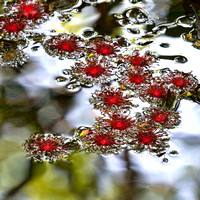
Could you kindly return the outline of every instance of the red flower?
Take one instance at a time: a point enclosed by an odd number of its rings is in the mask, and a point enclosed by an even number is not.
[[[48,54],[52,56],[59,56],[60,59],[69,58],[77,58],[81,57],[82,53],[81,55],[82,52],[83,54],[84,40],[78,36],[74,34],[68,34],[64,33],[56,36],[52,36],[50,39],[45,41],[44,46],[45,49]]]
[[[137,70],[131,69],[129,69],[124,71],[121,79],[122,80],[121,83],[123,85],[126,87],[133,89],[131,90],[136,89],[140,88],[138,87],[143,87],[143,84],[151,83],[150,82],[152,78],[152,71],[147,70],[145,71],[142,69],[135,69]]]
[[[138,126],[137,130],[136,130],[134,135],[131,137],[133,138],[130,144],[131,144],[134,146],[132,147],[135,151],[140,152],[141,152],[145,150],[148,150],[153,153],[158,153],[163,152],[167,148],[169,147],[168,142],[169,141],[168,134],[161,129],[159,128],[153,127],[153,128],[149,126],[150,127],[140,127]]]
[[[144,110],[144,114],[139,116],[137,121],[144,122],[151,125],[153,127],[155,123],[155,126],[161,126],[162,128],[166,128],[170,129],[174,128],[180,124],[181,123],[180,118],[180,117],[179,113],[171,110],[168,110],[163,107],[156,107],[150,106],[152,107],[146,108]]]
[[[150,66],[151,64],[155,62],[155,56],[152,55],[148,52],[147,52],[142,56],[141,57],[138,50],[134,50],[131,55],[125,55],[124,58],[124,62],[127,63],[127,62],[131,65],[138,68],[144,67],[146,68]]]
[[[158,79],[152,79],[153,82],[151,84],[147,84],[145,85],[137,91],[139,96],[142,100],[148,101],[149,103],[162,104],[166,101],[167,93],[168,89],[166,84],[160,80]]]
[[[169,86],[171,92],[176,92],[183,93],[188,91],[192,88],[196,87],[198,83],[198,80],[190,73],[186,73],[176,70],[173,72],[169,71],[169,72],[165,74],[160,78],[163,78]]]
[[[0,19],[0,30],[1,36],[6,37],[13,39],[23,38],[24,36],[24,32],[27,26],[26,21],[22,19],[17,16],[12,17],[10,16],[2,16]]]
[[[130,109],[133,107],[137,107],[131,101],[131,97],[132,99],[133,95],[127,94],[125,95],[123,91],[119,88],[116,89],[111,87],[102,87],[101,90],[96,90],[95,93],[92,94],[92,98],[89,99],[90,103],[92,103],[93,104],[95,109],[99,109],[104,112],[109,112],[110,110],[115,111],[119,110],[120,109]]]
[[[85,151],[87,152],[91,152],[103,154],[118,153],[121,149],[122,145],[124,144],[123,141],[110,132],[106,131],[107,130],[94,129],[92,130],[91,130],[90,134],[84,135],[80,137],[81,142],[82,140],[82,145]]]
[[[95,53],[93,54],[97,53],[99,55],[105,56],[109,56],[109,58],[117,56],[117,52],[121,51],[120,50],[120,45],[117,43],[113,41],[115,40],[110,39],[98,38],[94,38],[94,39],[90,41],[89,46],[89,53]]]
[[[40,162],[45,161],[53,162],[54,161],[61,158],[66,155],[69,154],[67,145],[65,143],[66,139],[61,136],[57,136],[52,134],[32,134],[29,139],[23,144],[25,149],[28,153],[27,157],[28,156]]]
[[[101,117],[97,118],[97,124],[94,126],[98,126],[104,129],[106,129],[113,132],[114,133],[119,136],[123,136],[123,134],[129,134],[129,132],[132,132],[135,124],[135,120],[122,113],[121,115],[118,111],[118,113],[109,113],[109,118],[103,117]]]
[[[108,61],[104,59],[100,59],[92,57],[88,58],[87,58],[85,63],[80,61],[74,64],[76,65],[71,68],[71,73],[79,82],[86,83],[102,83],[109,82],[110,80],[110,76],[112,76],[112,71],[113,67]]]

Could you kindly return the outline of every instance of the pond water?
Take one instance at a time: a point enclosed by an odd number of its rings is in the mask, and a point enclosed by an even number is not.
[[[197,1],[161,0],[122,0],[110,1],[104,0],[64,1],[60,0],[34,1],[25,1],[1,1],[0,42],[0,200],[128,200],[200,200],[199,184],[200,162],[200,125],[200,95],[199,91],[200,65],[198,61],[200,44],[200,23],[198,15],[200,7]]]

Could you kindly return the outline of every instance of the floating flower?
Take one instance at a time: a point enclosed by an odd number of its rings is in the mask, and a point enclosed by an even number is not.
[[[49,55],[53,56],[57,56],[61,59],[67,58],[71,58],[76,59],[81,57],[83,53],[84,44],[85,44],[84,40],[78,36],[74,34],[69,34],[63,33],[56,36],[53,36],[49,39],[45,41],[44,46],[45,50]]]
[[[23,144],[25,151],[29,152],[28,153],[27,156],[32,158],[35,160],[40,161],[38,162],[47,161],[52,162],[62,158],[67,155],[69,154],[70,147],[66,144],[66,138],[52,134],[48,133],[46,134],[35,134],[31,135],[29,139]]]
[[[76,65],[71,68],[71,73],[79,82],[86,83],[105,83],[110,81],[110,77],[112,76],[112,70],[114,67],[105,59],[99,59],[94,57],[90,57],[86,59],[86,62],[79,61],[74,64]]]
[[[152,82],[149,84],[143,85],[143,87],[137,91],[138,95],[141,99],[142,100],[144,100],[150,103],[158,104],[162,104],[166,101],[168,88],[166,84],[167,83],[165,83],[158,79],[152,79]]]
[[[84,135],[79,138],[81,140],[83,149],[87,152],[90,152],[102,154],[119,153],[119,152],[122,148],[123,143],[124,144],[123,140],[117,137],[116,136],[116,135],[103,129],[104,130],[98,129],[92,129],[89,134]]]
[[[124,57],[124,61],[125,63],[129,63],[130,65],[135,67],[138,68],[146,68],[150,67],[151,64],[155,62],[155,56],[154,56],[148,52],[147,52],[142,56],[140,56],[140,54],[138,50],[134,50],[131,55],[125,55]]]
[[[95,109],[98,109],[104,112],[115,111],[122,109],[128,110],[132,108],[133,107],[137,107],[131,102],[131,98],[133,98],[133,95],[129,94],[125,94],[123,90],[119,88],[107,87],[102,87],[101,90],[97,90],[93,93],[91,98],[89,100],[91,104],[93,104]]]
[[[2,38],[8,38],[13,40],[20,39],[24,38],[24,33],[27,29],[27,24],[25,20],[20,18],[21,17],[15,16],[14,17],[5,15],[0,17],[0,33]]]
[[[132,137],[132,141],[129,143],[134,146],[131,147],[137,152],[141,152],[147,150],[148,150],[152,153],[159,153],[165,151],[169,146],[168,141],[170,140],[167,133],[161,129],[159,128],[147,126],[143,127],[139,127],[139,125],[136,131],[135,129],[133,136]]]
[[[163,107],[158,107],[152,106],[148,108],[143,109],[145,110],[144,111],[143,115],[140,115],[138,119],[140,121],[145,122],[153,127],[155,123],[156,126],[160,126],[163,128],[171,129],[174,128],[180,124],[181,122],[179,113],[171,110],[167,110],[167,109]]]
[[[128,134],[133,131],[135,124],[135,120],[133,118],[129,117],[128,116],[124,114],[119,112],[114,112],[116,113],[109,113],[108,118],[106,117],[101,117],[97,118],[97,123],[93,126],[101,127],[103,129],[107,129],[105,130],[111,131],[117,135],[118,136],[123,136],[125,134],[129,135]]]
[[[120,51],[120,46],[117,42],[112,39],[105,39],[102,37],[98,37],[100,38],[92,38],[88,44],[89,44],[89,48],[88,49],[89,53],[97,54],[103,56],[109,56],[109,59],[113,57],[116,57],[118,52]]]
[[[187,92],[191,89],[197,86],[198,82],[198,80],[190,73],[186,73],[176,70],[173,72],[171,72],[171,71],[163,75],[161,78],[165,80],[165,81],[169,86],[171,92],[182,93]]]
[[[121,79],[120,84],[121,84],[127,88],[127,87],[133,90],[137,90],[139,87],[143,87],[143,84],[151,83],[150,82],[152,78],[152,71],[140,69],[134,69],[129,68],[129,69],[124,71],[122,76]]]

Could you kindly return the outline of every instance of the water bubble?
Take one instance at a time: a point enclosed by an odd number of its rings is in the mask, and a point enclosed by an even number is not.
[[[33,51],[37,51],[40,46],[35,46],[30,49]]]
[[[83,0],[83,2],[90,4],[94,4],[98,2],[97,0]]]
[[[129,2],[134,4],[142,1],[143,0],[129,0]]]
[[[167,153],[165,152],[161,152],[163,153],[160,153],[155,156],[160,157],[161,157]],[[140,114],[140,112],[138,116],[142,115]]]
[[[161,43],[160,46],[164,48],[166,48],[170,47],[170,44],[168,43]]]
[[[170,156],[177,156],[179,153],[175,150],[173,150],[169,152]]]
[[[64,82],[68,80],[64,77],[57,77],[56,80],[58,82]]]
[[[69,69],[65,69],[61,72],[65,75],[70,75],[71,74],[71,70]]]
[[[113,14],[114,18],[120,19],[124,17],[123,16],[122,14],[114,14],[114,16]]]
[[[88,38],[89,38],[96,35],[96,32],[93,30],[91,29],[87,29],[83,31],[83,34],[82,32],[83,37]]]
[[[52,33],[56,33],[56,31],[57,30],[53,29],[49,31]]]
[[[167,164],[169,160],[168,159],[168,158],[164,158],[163,157],[162,162],[166,164],[166,162]]]
[[[133,34],[139,34],[140,32],[140,30],[136,28],[128,28],[127,31]]]
[[[132,8],[126,11],[125,13],[126,17],[128,17],[129,20],[135,24],[140,24],[145,23],[148,19],[148,15],[145,10],[144,10],[140,8],[134,7],[136,8]]]
[[[86,88],[90,88],[93,87],[93,83],[89,82],[85,82],[81,83],[81,86]]]
[[[183,64],[187,62],[188,61],[186,57],[182,56],[179,56],[175,57],[174,61],[177,63],[179,63]]]
[[[82,88],[79,82],[73,82],[75,81],[68,83],[66,86],[66,92],[69,93],[75,93],[79,92]]]
[[[186,28],[191,28],[193,25],[195,21],[195,18],[191,17],[182,16],[180,17],[176,20],[177,25],[179,25]]]
[[[131,24],[130,21],[131,20],[125,19],[119,19],[121,20],[117,20],[117,21],[120,25],[125,26]]]
[[[60,16],[57,18],[63,22],[66,21],[70,21],[72,16],[71,14],[64,14]]]

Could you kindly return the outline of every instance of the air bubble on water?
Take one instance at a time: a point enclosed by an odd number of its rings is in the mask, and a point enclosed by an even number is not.
[[[170,47],[170,44],[168,43],[161,43],[160,46],[164,48],[166,48]]]
[[[71,75],[71,70],[69,69],[65,69],[61,72],[65,75]]]
[[[114,16],[116,19],[120,19],[123,18],[123,15],[121,14],[114,14]]]
[[[73,82],[75,81],[68,83],[66,86],[66,92],[69,93],[75,93],[79,92],[82,88],[79,82]]]
[[[81,86],[86,88],[90,88],[93,87],[93,83],[89,82],[81,82]]]
[[[186,57],[182,56],[177,56],[176,58],[175,56],[175,60],[174,58],[175,63],[179,63],[183,64],[187,62],[188,61]]]
[[[173,150],[169,152],[170,156],[178,156],[179,153],[175,150]]]
[[[163,158],[162,161],[164,164],[168,163],[169,159],[168,161],[168,158]]]
[[[132,8],[128,10],[125,12],[125,16],[132,22],[135,24],[140,24],[144,23],[148,21],[148,15],[146,11],[140,8],[136,7],[134,8]]]
[[[57,77],[56,80],[58,83],[67,81],[67,78],[63,77]]]
[[[63,14],[57,18],[63,22],[66,21],[70,21],[72,16],[72,14]]]
[[[133,34],[140,34],[140,30],[136,28],[127,28],[127,31]]]
[[[40,46],[35,46],[30,49],[33,51],[37,51]]]
[[[88,38],[98,35],[97,34],[93,29],[85,29],[85,31],[84,29],[82,33],[83,37]]]
[[[179,25],[186,28],[191,28],[193,25],[195,21],[195,18],[191,17],[182,16],[178,18],[177,18],[176,22],[178,26]]]
[[[131,24],[130,21],[131,20],[125,19],[119,19],[121,20],[117,20],[117,21],[120,25],[125,26]]]
[[[93,5],[99,2],[96,0],[83,0],[83,2]]]

